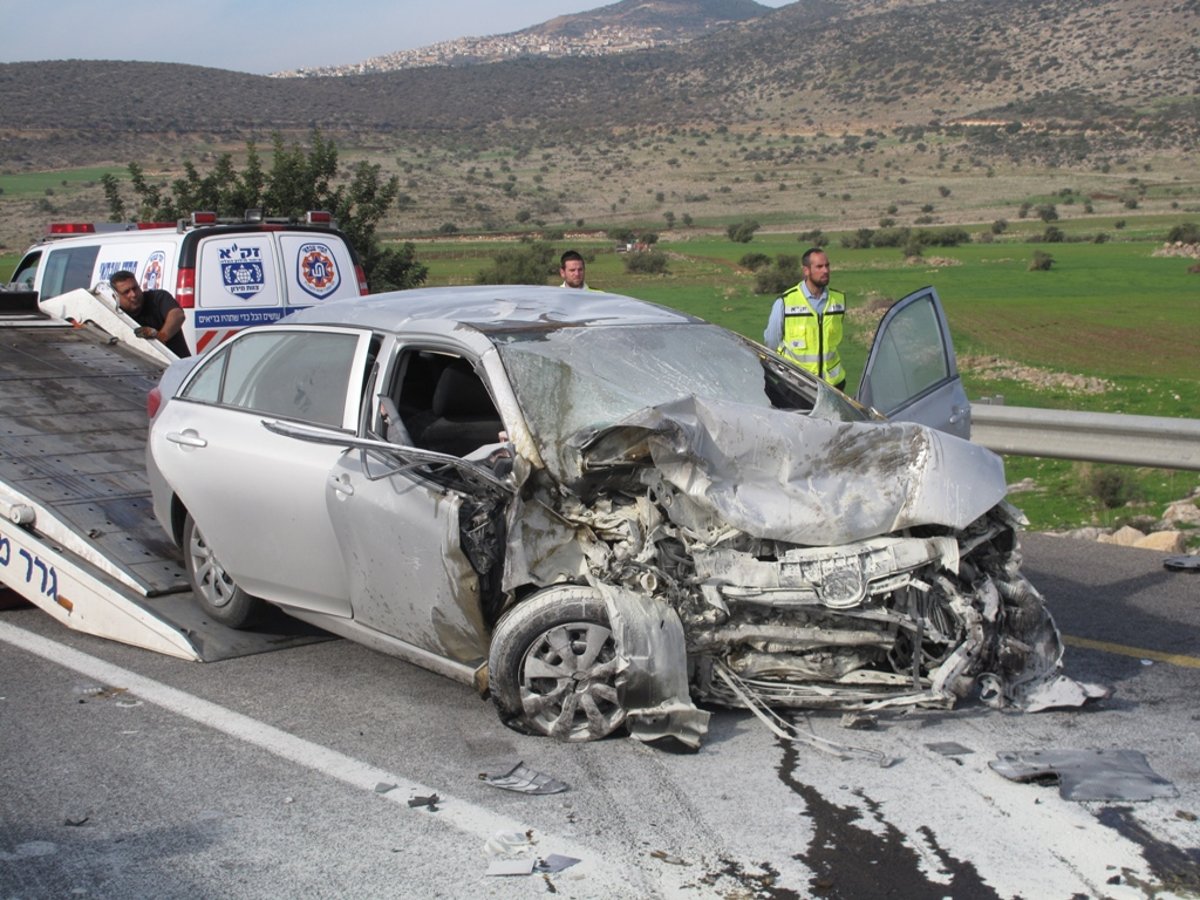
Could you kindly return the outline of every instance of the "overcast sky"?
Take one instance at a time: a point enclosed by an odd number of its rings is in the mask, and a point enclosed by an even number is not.
[[[603,7],[606,0],[235,0],[46,0],[32,4],[27,0],[0,0],[0,21],[7,23],[7,36],[0,44],[0,62],[64,59],[112,59],[187,63],[259,74],[311,66],[349,64],[397,50],[413,48],[460,37],[500,34],[520,30],[558,16]],[[764,5],[777,8],[792,0],[759,0]]]

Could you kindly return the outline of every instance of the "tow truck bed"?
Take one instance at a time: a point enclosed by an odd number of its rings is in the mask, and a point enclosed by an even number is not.
[[[164,363],[137,352],[135,347],[93,326],[78,327],[39,315],[35,308],[8,295],[0,305],[0,513],[0,581],[72,628],[189,659],[212,660],[248,654],[327,637],[325,633],[280,614],[260,631],[235,631],[207,619],[193,600],[179,552],[154,519],[145,473],[146,396],[160,376]]]

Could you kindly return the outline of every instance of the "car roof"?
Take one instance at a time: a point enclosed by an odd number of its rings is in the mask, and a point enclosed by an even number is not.
[[[629,297],[598,291],[526,285],[421,288],[329,301],[292,314],[284,323],[324,324],[365,328],[386,332],[417,331],[432,334],[458,332],[466,327],[488,335],[575,327],[612,325],[698,324],[704,320],[673,310]]]

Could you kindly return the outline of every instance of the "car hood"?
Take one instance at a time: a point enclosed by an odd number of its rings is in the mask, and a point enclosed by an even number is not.
[[[916,424],[900,422],[844,422],[793,412],[689,396],[635,413],[616,425],[575,437],[571,443],[578,447],[581,479],[615,467],[652,465],[667,482],[728,525],[756,537],[806,545],[827,546],[862,540],[914,526],[935,524],[961,530],[1001,500],[1007,492],[1001,458],[979,445]]]

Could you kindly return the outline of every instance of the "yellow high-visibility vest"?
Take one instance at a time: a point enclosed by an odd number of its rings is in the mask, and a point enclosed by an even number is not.
[[[825,307],[819,315],[799,285],[786,292],[782,297],[784,305],[783,338],[776,352],[833,385],[846,379],[838,350],[843,334],[843,318],[845,310],[845,296],[841,291],[829,290]]]

